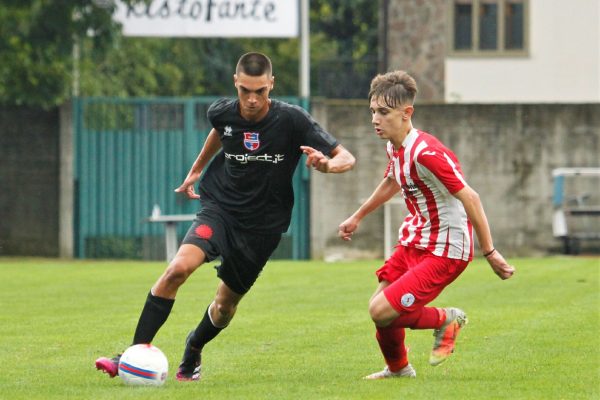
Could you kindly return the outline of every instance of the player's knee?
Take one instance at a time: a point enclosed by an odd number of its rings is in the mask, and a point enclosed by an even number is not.
[[[384,319],[383,307],[379,303],[375,301],[371,301],[369,305],[369,313],[371,318],[375,324],[380,324]]]
[[[387,301],[380,301],[381,298],[377,297],[369,303],[369,313],[374,323],[378,326],[387,326],[394,319],[397,314],[391,307]]]
[[[176,258],[171,262],[164,275],[164,278],[169,285],[178,287],[184,283],[194,270],[188,267],[187,265]]]
[[[232,304],[224,303],[217,303],[217,301],[214,305],[216,313],[217,318],[221,324],[227,324],[232,319],[234,314],[235,314],[236,306]]]

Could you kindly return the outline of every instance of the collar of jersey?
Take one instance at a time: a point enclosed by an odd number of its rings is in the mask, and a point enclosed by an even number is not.
[[[412,145],[416,140],[419,134],[418,135],[418,130],[414,128],[412,128],[408,135],[404,139],[400,148],[396,150],[394,147],[394,156],[399,156],[400,153],[406,148]],[[393,144],[392,147],[393,149]]]

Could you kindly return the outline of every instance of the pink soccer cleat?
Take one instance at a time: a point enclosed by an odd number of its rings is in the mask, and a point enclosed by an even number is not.
[[[110,378],[112,378],[118,375],[118,368],[121,354],[119,354],[111,359],[104,357],[98,358],[95,362],[96,369],[100,370],[108,374]]]

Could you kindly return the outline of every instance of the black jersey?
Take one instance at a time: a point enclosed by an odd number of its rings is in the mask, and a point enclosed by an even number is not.
[[[225,98],[216,101],[210,106],[207,113],[209,121],[219,134],[222,148],[209,165],[199,184],[199,192],[203,206],[217,207],[233,217],[240,229],[266,233],[282,233],[288,230],[294,201],[292,177],[302,153],[299,146],[304,145],[310,146],[329,156],[337,144],[336,139],[322,128],[307,112],[300,107],[276,100],[271,100],[270,108],[266,116],[258,122],[251,122],[242,118],[239,112],[239,100]]]

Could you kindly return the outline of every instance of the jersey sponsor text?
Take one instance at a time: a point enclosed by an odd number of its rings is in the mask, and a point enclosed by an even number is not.
[[[241,164],[246,164],[249,162],[267,162],[275,164],[282,162],[285,158],[283,154],[277,154],[273,155],[267,154],[256,155],[240,154],[232,154],[225,152],[225,158],[228,159],[237,161]]]

